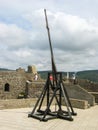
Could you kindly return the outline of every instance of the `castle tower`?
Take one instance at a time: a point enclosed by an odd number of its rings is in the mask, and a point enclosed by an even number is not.
[[[28,68],[28,73],[30,73],[37,74],[37,70],[35,66],[34,65],[32,66],[29,65]]]

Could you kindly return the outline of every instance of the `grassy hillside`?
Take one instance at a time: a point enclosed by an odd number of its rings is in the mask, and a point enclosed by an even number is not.
[[[86,79],[96,82],[98,82],[98,70],[89,70],[87,71],[81,71],[77,73],[77,77],[81,79]]]

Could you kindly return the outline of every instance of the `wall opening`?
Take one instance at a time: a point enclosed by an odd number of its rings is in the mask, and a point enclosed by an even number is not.
[[[9,92],[10,90],[10,86],[7,82],[4,87],[4,91]]]

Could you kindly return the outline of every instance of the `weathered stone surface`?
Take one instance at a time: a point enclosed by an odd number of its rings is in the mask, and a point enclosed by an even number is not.
[[[12,99],[8,100],[10,99],[4,100],[0,100],[0,109],[6,109],[15,108],[19,108],[32,107],[34,106],[36,101],[37,101],[37,98],[30,98],[28,99]]]
[[[37,72],[36,68],[33,64],[33,66],[28,66],[28,72],[31,73],[36,74]]]
[[[38,98],[29,98],[27,99],[12,99],[0,100],[0,109],[9,109],[12,108],[10,109],[15,108],[21,108],[30,107],[34,107],[36,102]],[[73,107],[82,109],[86,109],[90,106],[88,106],[88,102],[85,100],[70,99],[71,103]],[[53,106],[54,104],[56,108],[57,103],[56,105],[55,99],[52,103]],[[45,105],[46,107],[46,102],[47,104],[46,100],[44,100],[43,105],[44,106]],[[62,106],[63,104],[65,107],[64,99],[62,102]]]
[[[21,93],[25,93],[26,91],[26,89],[30,89],[31,90],[27,90],[31,93],[29,94],[33,96],[31,97],[36,97],[34,96],[35,94],[35,90],[38,93],[40,91],[41,85],[37,85],[39,84],[35,85],[31,83],[34,82],[34,75],[35,71],[31,73],[23,71],[25,70],[20,68],[15,71],[0,71],[0,99],[14,99],[18,98],[19,94]],[[38,75],[38,80],[36,82],[42,81],[41,80],[40,75]],[[28,85],[30,84],[26,81],[28,81],[32,84]],[[28,88],[29,87],[31,88]]]
[[[67,85],[69,84],[65,85],[69,96],[71,98],[81,100],[85,100],[89,102],[87,103],[91,105],[89,106],[94,106],[95,104],[95,98],[92,94],[88,93],[88,91],[80,87],[82,86],[78,85]]]

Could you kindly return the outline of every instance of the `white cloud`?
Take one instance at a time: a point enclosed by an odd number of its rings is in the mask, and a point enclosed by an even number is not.
[[[9,48],[13,48],[17,47],[15,48],[23,46],[26,44],[27,40],[29,40],[28,35],[29,37],[29,32],[25,32],[27,31],[20,28],[15,25],[11,24],[0,23],[0,36],[1,44],[8,47]]]
[[[41,5],[33,7],[32,11],[30,4],[35,1],[31,1],[33,2],[27,4],[26,0],[25,2],[24,0],[24,5],[22,5],[23,0],[19,1],[15,1],[15,4],[10,0],[9,4],[10,3],[12,2],[12,5],[5,5],[5,1],[1,4],[4,8],[7,7],[13,7],[8,9],[11,14],[10,21],[9,23],[7,17],[6,20],[1,20],[0,25],[0,49],[1,55],[0,59],[2,63],[0,67],[16,68],[20,66],[25,67],[30,64],[35,64],[39,70],[44,70],[51,69],[50,53],[49,46],[48,38],[44,14],[43,5],[45,5],[45,1],[42,1]],[[53,11],[47,10],[48,19],[50,30],[51,37],[54,53],[54,55],[57,67],[59,71],[64,70],[64,71],[68,71],[88,69],[97,69],[98,45],[97,47],[98,41],[98,28],[97,19],[91,20],[93,19],[86,19],[77,15],[68,14],[67,12],[61,11]],[[13,15],[14,14],[17,14],[16,17],[14,15],[14,19],[18,19],[18,14],[20,20],[22,24],[23,21],[23,26],[20,25],[18,20],[13,20]],[[34,8],[36,7],[40,7],[40,9],[36,10]],[[20,2],[19,10],[18,11],[18,6]],[[5,16],[2,15],[2,18],[5,18]],[[28,4],[30,7],[30,9],[28,9]],[[36,1],[34,5],[37,5]],[[12,14],[11,10],[14,10]],[[30,23],[30,26],[26,25]],[[56,2],[54,0],[52,3]],[[51,2],[48,4],[51,5]],[[26,3],[27,5],[27,10],[26,7]],[[16,8],[15,6],[16,3]]]

